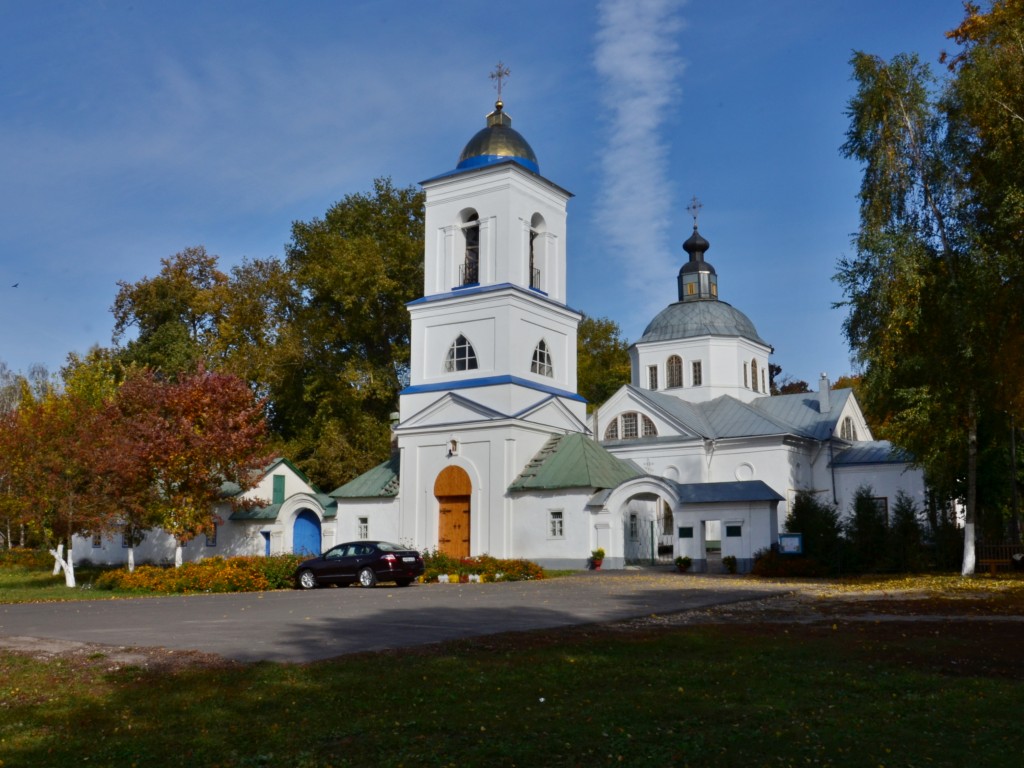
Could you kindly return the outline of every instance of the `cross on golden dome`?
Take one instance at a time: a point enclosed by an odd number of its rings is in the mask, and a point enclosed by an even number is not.
[[[503,79],[508,77],[511,73],[509,68],[503,64],[503,62],[499,60],[494,71],[488,75],[491,79],[496,81],[496,85],[498,100],[500,102],[501,98]]]

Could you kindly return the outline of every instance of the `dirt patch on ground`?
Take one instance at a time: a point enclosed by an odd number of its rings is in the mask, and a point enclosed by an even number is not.
[[[183,651],[160,648],[142,648],[111,646],[56,639],[14,636],[10,637],[0,637],[0,651],[11,651],[41,660],[59,659],[76,667],[101,667],[113,672],[128,667],[151,670],[172,670],[205,666],[232,666],[237,664],[218,655],[192,651]]]

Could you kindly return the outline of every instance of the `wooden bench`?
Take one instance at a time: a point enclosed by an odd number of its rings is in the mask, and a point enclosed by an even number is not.
[[[983,569],[987,569],[990,575],[994,576],[1000,568],[1008,571],[1013,565],[1013,555],[1024,552],[1024,546],[1016,544],[980,544],[977,548],[977,565]]]
[[[1001,559],[991,558],[982,558],[977,561],[979,567],[983,569],[987,568],[990,575],[995,576],[999,567],[1002,566],[1010,567],[1010,561]]]

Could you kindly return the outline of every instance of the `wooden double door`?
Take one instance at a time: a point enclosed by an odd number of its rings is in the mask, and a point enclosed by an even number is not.
[[[438,550],[451,557],[462,558],[470,556],[470,503],[472,488],[471,480],[466,472],[459,467],[452,465],[442,470],[436,478],[434,491],[439,504],[438,539]]]

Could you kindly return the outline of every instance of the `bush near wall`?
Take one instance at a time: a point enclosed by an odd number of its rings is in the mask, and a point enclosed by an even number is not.
[[[424,581],[437,581],[438,576],[444,574],[461,576],[474,574],[479,575],[486,581],[515,581],[545,579],[544,569],[535,563],[522,559],[500,559],[487,555],[483,555],[461,559],[452,557],[441,552],[427,550],[422,553],[425,566]]]
[[[54,559],[45,549],[14,548],[0,550],[0,568],[16,568],[39,569],[53,568]]]
[[[97,578],[94,588],[171,594],[194,592],[240,592],[290,588],[295,567],[305,558],[298,555],[280,555],[271,557],[214,557],[183,564],[179,569],[147,565],[137,567],[133,573],[123,569],[108,571]]]
[[[774,548],[767,548],[755,551],[752,569],[752,575],[763,577],[821,577],[828,575],[828,568],[816,560],[805,556],[781,554]]]

